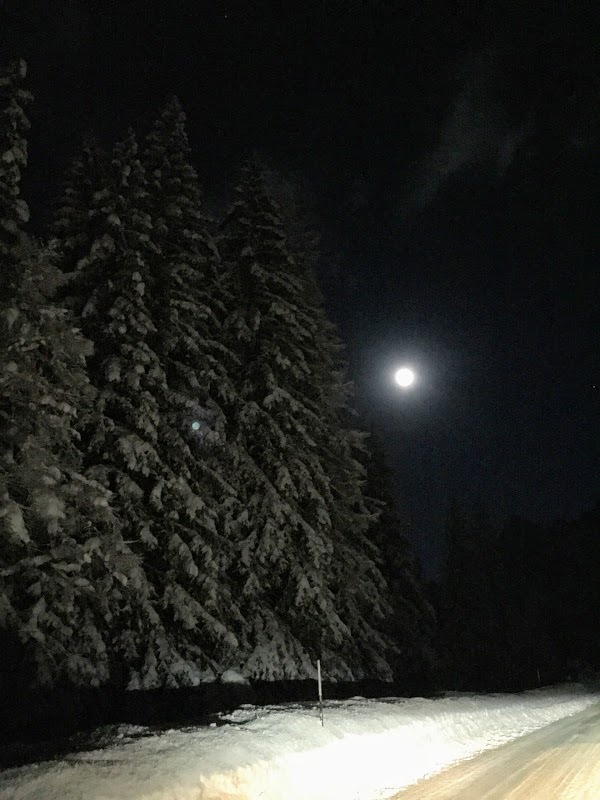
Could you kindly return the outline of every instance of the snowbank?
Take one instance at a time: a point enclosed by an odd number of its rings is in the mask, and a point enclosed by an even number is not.
[[[389,796],[399,789],[448,765],[587,708],[600,698],[573,686],[559,689],[534,691],[519,695],[456,695],[434,700],[420,698],[375,700],[356,699],[326,703],[324,728],[320,726],[316,707],[306,704],[260,708],[247,706],[223,717],[219,726],[162,732],[135,738],[125,731],[107,747],[91,752],[74,754],[57,762],[49,762],[7,771],[0,776],[0,800],[226,800],[372,800]]]

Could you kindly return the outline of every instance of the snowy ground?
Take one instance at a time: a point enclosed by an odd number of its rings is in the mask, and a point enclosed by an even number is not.
[[[457,695],[433,700],[420,698],[375,700],[356,699],[325,703],[325,725],[321,728],[316,707],[302,704],[259,708],[247,706],[221,717],[220,724],[210,727],[158,732],[127,728],[99,750],[74,754],[57,760],[9,770],[0,775],[0,800],[216,800],[373,800],[391,796],[398,790],[453,763],[502,744],[596,703],[600,698],[577,685],[529,692],[519,695]]]
[[[560,720],[508,743],[451,766],[439,773],[399,792],[392,800],[598,800],[600,796],[600,703],[576,714]]]

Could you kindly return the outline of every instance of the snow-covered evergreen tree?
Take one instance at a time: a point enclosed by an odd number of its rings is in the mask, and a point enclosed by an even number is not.
[[[211,222],[205,211],[198,177],[191,163],[191,155],[185,127],[185,115],[177,98],[169,100],[147,138],[143,159],[149,181],[148,206],[153,222],[153,240],[157,248],[154,272],[157,330],[153,341],[166,379],[166,393],[163,399],[159,437],[166,443],[165,458],[172,472],[184,477],[199,502],[198,512],[178,534],[191,554],[189,561],[175,559],[171,562],[169,595],[174,618],[181,614],[180,605],[187,609],[186,625],[194,625],[187,637],[194,641],[202,662],[210,661],[219,673],[232,664],[239,638],[245,627],[238,607],[239,599],[232,596],[226,577],[232,554],[224,535],[237,504],[231,446],[227,438],[227,409],[233,405],[236,393],[230,374],[237,359],[225,345],[222,326],[225,311],[218,253],[209,230]]]
[[[325,660],[331,664],[351,663],[354,677],[391,677],[390,665],[399,656],[390,629],[393,604],[386,577],[382,575],[382,561],[377,534],[382,506],[365,496],[367,468],[371,458],[368,436],[358,428],[358,417],[352,406],[352,387],[347,378],[343,356],[343,346],[336,327],[328,317],[323,296],[316,277],[319,255],[319,238],[298,195],[297,187],[271,170],[264,173],[271,196],[277,197],[287,236],[288,248],[293,256],[294,268],[304,287],[303,307],[313,320],[315,332],[310,359],[313,370],[311,398],[322,419],[322,427],[312,433],[318,441],[323,465],[330,480],[333,502],[331,510],[333,553],[331,584],[336,594],[336,603],[350,633],[344,640],[344,646],[329,653]]]
[[[247,675],[271,678],[310,676],[315,658],[322,655],[328,674],[338,678],[390,676],[385,657],[386,641],[377,633],[376,618],[383,615],[385,584],[375,565],[364,532],[371,518],[361,498],[362,472],[350,449],[354,434],[344,426],[345,395],[340,394],[341,374],[337,371],[333,352],[338,348],[310,272],[290,256],[279,208],[269,193],[262,165],[254,159],[245,167],[233,207],[224,226],[221,251],[237,289],[238,303],[227,324],[236,333],[242,367],[239,378],[241,402],[236,418],[237,436],[253,460],[239,465],[246,505],[237,533],[240,560],[237,577],[250,610],[252,651],[242,667]]]
[[[131,131],[126,138],[115,146],[105,188],[94,193],[94,203],[88,216],[95,221],[95,237],[87,254],[74,265],[64,263],[65,271],[73,273],[71,288],[76,301],[73,306],[82,309],[82,326],[94,345],[94,357],[89,361],[92,381],[97,388],[96,417],[84,433],[87,472],[113,493],[114,509],[134,550],[141,558],[150,585],[154,588],[163,576],[165,541],[159,544],[163,497],[177,481],[162,462],[157,447],[160,421],[159,396],[164,390],[164,372],[148,341],[155,331],[148,300],[151,281],[148,260],[155,252],[150,240],[151,224],[148,215],[142,210],[145,197],[145,177],[137,156],[137,144]],[[131,685],[153,686],[170,679],[185,665],[160,617],[161,592],[157,587],[148,614],[135,614],[116,628],[119,649],[127,666]]]
[[[491,677],[497,670],[497,664],[504,659],[503,653],[493,652],[502,648],[498,623],[498,599],[501,595],[499,582],[498,534],[487,514],[466,512],[453,501],[447,516],[448,547],[446,568],[443,580],[439,617],[441,650],[445,661],[447,685],[460,690],[489,690],[493,685]]]
[[[155,175],[151,196],[133,132],[114,148],[104,187],[94,190],[87,218],[94,226],[82,232],[66,225],[63,234],[67,240],[62,268],[72,276],[70,286],[74,308],[81,309],[83,329],[96,348],[90,363],[91,378],[98,391],[97,419],[84,433],[87,472],[112,492],[115,511],[140,559],[153,591],[153,611],[125,621],[119,644],[132,686],[193,684],[219,670],[217,658],[237,643],[221,619],[227,617],[218,580],[220,552],[217,546],[216,512],[200,487],[202,448],[200,440],[211,420],[202,418],[203,408],[209,418],[211,409],[198,406],[192,409],[178,389],[194,376],[194,364],[169,348],[181,345],[172,330],[173,287],[182,301],[185,280],[191,278],[182,255],[186,249],[183,241],[179,253],[163,254],[176,241],[178,233],[169,229],[166,219],[178,215],[173,196],[159,200]],[[179,331],[191,355],[195,335],[189,313]],[[68,242],[90,242],[87,254],[83,255]],[[170,281],[173,264],[179,269],[179,276]],[[86,218],[73,213],[72,220],[85,224]],[[194,422],[199,420],[204,427],[196,432]],[[156,214],[158,224],[154,228],[150,213]],[[165,202],[166,215],[158,214]]]
[[[385,627],[397,648],[391,655],[395,679],[415,687],[425,687],[432,681],[436,663],[434,644],[436,626],[435,613],[426,596],[417,561],[409,539],[409,528],[397,511],[391,485],[391,474],[381,445],[375,435],[371,435],[368,442],[367,476],[366,493],[369,502],[376,510],[378,514],[376,521],[369,531],[369,537],[379,548],[381,555],[380,568],[388,584],[390,594],[391,612],[387,617]]]
[[[372,535],[372,528],[377,522],[379,511],[366,501],[364,490],[367,478],[365,463],[368,458],[367,436],[358,427],[358,417],[352,406],[352,388],[347,378],[342,356],[343,349],[337,330],[327,317],[323,300],[313,273],[304,261],[300,250],[295,259],[309,290],[306,308],[315,321],[313,385],[318,389],[314,401],[322,416],[318,442],[322,464],[330,482],[332,501],[330,513],[334,556],[330,576],[330,584],[336,596],[336,605],[349,631],[343,642],[343,647],[329,653],[328,658],[333,665],[338,661],[352,665],[352,676],[390,679],[392,674],[388,663],[394,650],[391,640],[385,633],[385,621],[390,612],[389,588],[378,566],[380,554]]]
[[[0,401],[0,628],[16,633],[35,665],[35,680],[50,685],[62,682],[95,686],[108,680],[112,658],[109,631],[119,618],[126,599],[138,604],[143,590],[138,561],[120,536],[119,527],[110,510],[108,492],[93,480],[82,475],[77,424],[91,414],[94,394],[84,367],[92,345],[75,329],[67,311],[52,304],[50,299],[63,281],[51,251],[30,245],[22,255],[19,289],[1,308]]]
[[[60,245],[62,269],[77,270],[78,296],[73,297],[73,286],[68,289],[71,294],[71,300],[75,301],[77,314],[81,314],[81,308],[77,306],[77,301],[85,302],[93,290],[94,272],[87,276],[82,273],[79,261],[87,256],[95,240],[104,233],[105,218],[106,214],[103,210],[103,201],[108,201],[109,170],[110,166],[109,156],[104,152],[96,138],[89,134],[84,137],[81,151],[70,165],[64,181],[62,194],[56,208],[52,232]]]
[[[108,491],[83,473],[78,429],[92,412],[95,395],[85,369],[92,346],[75,327],[68,313],[53,301],[63,282],[55,250],[29,242],[19,227],[27,218],[27,209],[20,197],[20,174],[26,160],[24,133],[29,127],[22,108],[31,96],[18,86],[26,71],[21,61],[9,69],[0,82],[9,109],[0,118],[0,135],[4,154],[0,163],[0,196],[2,200],[2,246],[0,265],[5,281],[0,299],[0,582],[0,629],[21,641],[33,669],[33,680],[52,685],[61,682],[95,685],[106,681],[117,657],[111,646],[111,633],[129,603],[139,607],[147,593],[137,559],[122,538],[117,520],[110,511]]]
[[[30,218],[27,203],[21,198],[21,173],[27,163],[27,145],[25,136],[30,126],[25,111],[32,98],[30,93],[22,86],[27,70],[24,60],[16,60],[0,71],[0,297],[5,299],[17,289],[21,256],[20,247],[22,240],[22,225]]]

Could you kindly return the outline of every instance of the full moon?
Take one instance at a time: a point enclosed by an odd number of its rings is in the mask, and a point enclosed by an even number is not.
[[[410,368],[406,367],[402,367],[396,371],[395,375],[395,379],[398,385],[404,388],[411,386],[414,382],[415,378],[415,374]]]

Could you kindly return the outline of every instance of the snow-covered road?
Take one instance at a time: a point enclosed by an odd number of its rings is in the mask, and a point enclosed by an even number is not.
[[[381,800],[440,770],[544,727],[589,710],[594,719],[599,715],[599,696],[575,685],[508,695],[454,695],[436,699],[416,698],[394,698],[374,700],[359,698],[325,703],[325,726],[320,725],[316,704],[293,704],[263,707],[245,706],[222,716],[211,726],[165,731],[127,728],[98,732],[93,748],[49,761],[0,772],[0,800],[260,800]],[[547,794],[544,800],[556,800],[560,795]],[[566,729],[575,734],[580,728]],[[599,800],[600,790],[592,798]]]
[[[498,748],[456,765],[395,795],[393,800],[600,800],[600,703],[571,717],[561,720]]]

